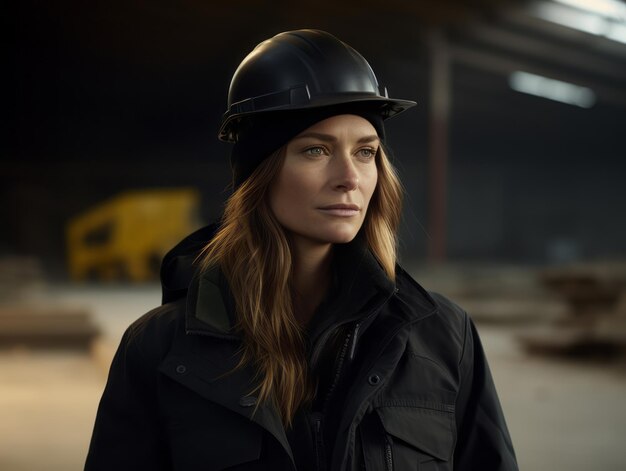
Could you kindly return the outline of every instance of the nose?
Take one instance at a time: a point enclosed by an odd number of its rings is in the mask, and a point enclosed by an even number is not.
[[[353,191],[357,189],[359,185],[359,174],[354,162],[349,155],[341,154],[343,155],[337,155],[335,160],[333,180],[333,189],[340,191]]]

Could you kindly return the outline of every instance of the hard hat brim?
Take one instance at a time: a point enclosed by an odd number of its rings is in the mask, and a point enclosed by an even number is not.
[[[351,94],[347,97],[345,93],[341,94],[313,98],[307,103],[291,103],[274,106],[267,106],[267,103],[261,104],[257,107],[255,101],[262,97],[238,103],[234,103],[224,115],[218,134],[219,139],[226,142],[236,142],[237,138],[235,130],[235,125],[249,116],[257,116],[267,113],[278,113],[292,111],[304,111],[308,109],[354,104],[360,106],[366,106],[375,112],[379,112],[384,119],[391,118],[416,105],[414,101],[390,98],[371,94]]]

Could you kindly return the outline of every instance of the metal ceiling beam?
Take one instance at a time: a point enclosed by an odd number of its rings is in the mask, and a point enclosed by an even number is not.
[[[573,47],[568,47],[546,40],[505,30],[501,27],[489,25],[482,23],[477,23],[464,28],[463,32],[485,44],[500,47],[515,53],[535,57],[541,60],[581,70],[582,75],[596,75],[607,79],[626,82],[626,61],[618,63]]]
[[[463,64],[497,74],[508,75],[516,71],[523,71],[591,88],[597,96],[598,101],[626,108],[626,92],[619,88],[612,87],[598,81],[574,74],[565,72],[557,67],[551,67],[538,64],[523,59],[507,57],[503,54],[488,52],[467,46],[455,45],[449,49],[454,62]]]
[[[496,21],[504,26],[508,24],[529,30],[529,33],[536,32],[562,40],[586,47],[593,51],[612,56],[619,60],[626,61],[626,44],[611,40],[605,37],[592,34],[548,21],[531,14],[526,8],[520,7],[499,10]]]

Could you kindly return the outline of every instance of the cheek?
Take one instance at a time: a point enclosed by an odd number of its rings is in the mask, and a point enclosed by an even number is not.
[[[371,199],[376,188],[378,180],[378,172],[374,166],[374,170],[365,175],[362,180],[361,186],[363,194],[364,201],[368,203]]]
[[[295,171],[288,166],[284,166],[270,190],[270,206],[274,213],[279,219],[282,217],[297,214],[307,203],[308,198],[314,189],[312,183],[309,179],[303,178],[302,172]]]

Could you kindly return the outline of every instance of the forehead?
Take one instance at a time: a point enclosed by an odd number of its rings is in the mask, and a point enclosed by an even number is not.
[[[361,137],[365,135],[372,136],[376,136],[377,132],[373,125],[366,119],[358,115],[347,114],[333,116],[317,122],[297,135],[294,139],[304,138],[313,133],[319,133],[326,134],[337,137],[346,136],[350,136]]]

